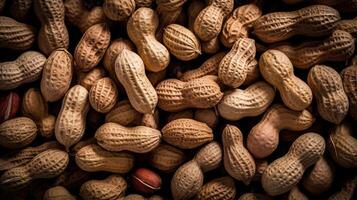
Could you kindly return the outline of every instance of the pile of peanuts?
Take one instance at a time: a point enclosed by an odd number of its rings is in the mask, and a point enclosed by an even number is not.
[[[304,200],[310,199],[349,200],[356,199],[357,171],[357,119],[357,52],[355,46],[357,35],[357,0],[351,0],[145,0],[0,0],[0,199],[93,200],[267,200],[275,199]]]

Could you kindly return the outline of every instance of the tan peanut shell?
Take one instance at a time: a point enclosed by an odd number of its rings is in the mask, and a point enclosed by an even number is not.
[[[249,62],[251,63],[248,63],[246,68],[247,72],[247,75],[245,80],[242,85],[244,86],[251,85],[255,82],[257,82],[258,81],[260,77],[260,73],[258,63],[259,62],[255,59],[254,59]]]
[[[156,168],[162,171],[166,172],[170,172],[177,168],[177,167],[181,165],[184,160],[185,157],[184,152],[170,145],[164,144],[160,144],[159,146],[152,151],[150,158],[150,164]]]
[[[17,152],[6,155],[0,157],[0,171],[8,170],[25,164],[32,160],[32,158],[36,156],[36,155],[49,149],[59,149],[60,145],[55,141],[49,141],[51,142],[46,142],[38,146],[34,147],[30,147],[24,148]]]
[[[163,136],[163,140],[174,146],[184,149],[190,149],[195,148],[203,144],[213,140],[213,136],[212,129],[205,124],[201,122],[196,121],[192,119],[177,119],[170,122],[163,127],[162,132]]]
[[[167,70],[165,70],[167,69],[163,70],[159,72],[147,72],[146,75],[149,80],[154,87],[156,87],[158,83],[162,81],[166,78],[166,74]]]
[[[273,199],[269,196],[264,194],[254,193],[246,193],[242,195],[241,195],[239,199],[240,200],[271,200]]]
[[[12,61],[4,62],[0,63],[0,90],[8,90],[13,89],[23,84],[33,82],[39,79],[41,75],[44,64],[47,58],[42,54],[38,52],[34,51],[26,51],[19,56],[16,60]]]
[[[161,11],[173,11],[183,6],[183,4],[188,0],[156,0],[156,5],[157,3],[158,7],[157,9]]]
[[[319,135],[315,133],[306,133],[297,138],[290,147],[288,153],[274,161],[268,166],[262,177],[262,184],[263,188],[269,195],[274,196],[284,193],[288,191],[294,187],[301,179],[304,172],[307,168],[317,162],[322,156],[324,152],[325,148],[325,142],[323,138]]]
[[[265,82],[260,81],[251,85],[244,90],[240,89],[235,89],[227,92],[222,99],[218,105],[218,110],[220,115],[224,118],[230,120],[237,120],[241,119],[245,117],[250,117],[257,116],[263,113],[270,105],[273,101],[275,96],[275,89]]]
[[[223,177],[214,179],[202,186],[202,187],[197,194],[196,197],[197,200],[212,200],[216,199],[225,200],[230,200],[234,199],[236,194],[236,190],[234,182],[232,178],[228,176]]]
[[[355,49],[355,44],[354,39],[351,34],[345,31],[339,30],[335,30],[330,36],[321,41],[317,41],[307,42],[301,44],[297,46],[287,45],[281,45],[273,47],[273,48],[283,52],[288,56],[294,66],[295,67],[301,69],[308,69],[317,64],[329,61],[344,61],[351,57]]]
[[[215,108],[210,108],[208,109],[198,109],[194,112],[194,116],[193,118],[198,121],[205,123],[211,128],[214,129],[217,125],[219,121],[219,115]]]
[[[114,123],[109,122],[104,124],[98,129],[95,134],[95,138],[97,139],[97,143],[102,147],[110,151],[121,151],[126,150],[138,153],[144,153],[148,152],[152,150],[159,145],[161,139],[161,135],[159,131],[155,129],[143,126],[129,127],[125,127],[121,125]]]
[[[205,2],[198,0],[193,0],[189,5],[187,12],[188,18],[188,28],[192,31],[194,31],[193,26],[194,28],[194,22],[196,18],[199,14],[201,10],[203,10],[206,6]]]
[[[308,110],[298,111],[291,110],[284,106],[279,104],[275,104],[266,112],[261,121],[252,128],[248,136],[247,141],[247,147],[252,155],[257,158],[264,158],[268,156],[274,152],[278,146],[279,142],[279,132],[284,129],[295,131],[300,131],[305,130],[311,126],[315,122],[315,118]]]
[[[36,38],[36,30],[33,26],[22,23],[15,20],[9,17],[1,16],[0,17],[0,47],[3,48],[15,50],[24,51],[32,47],[35,42]]]
[[[340,76],[337,71],[330,67],[323,65],[316,65],[310,69],[308,76],[307,81],[313,93],[317,103],[317,108],[319,113],[322,118],[332,123],[336,124],[340,124],[345,117],[348,113],[349,107],[349,103],[348,98],[344,90],[342,80]]]
[[[252,3],[240,6],[234,10],[224,23],[222,29],[222,31],[220,35],[220,40],[224,46],[229,47],[231,47],[239,38],[243,38],[248,37],[249,32],[253,25],[254,21],[258,19],[262,15],[262,11],[259,7],[255,2]]]
[[[330,200],[353,199],[353,195],[356,187],[357,185],[357,177],[355,176],[350,180],[349,180],[344,183],[339,191],[331,195],[328,199],[329,200]]]
[[[32,180],[39,179],[46,179],[53,178],[61,174],[65,170],[67,166],[69,161],[69,157],[67,153],[63,151],[54,149],[49,149],[35,156],[31,161],[26,164],[22,166],[16,167],[9,170],[5,171],[0,178],[0,186],[4,189],[18,190],[30,184]]]
[[[106,113],[110,111],[115,105],[117,101],[118,97],[118,91],[114,81],[109,78],[110,77],[107,77],[100,79],[94,83],[89,92],[89,101],[91,106],[98,112],[102,113]]]
[[[356,122],[357,120],[357,61],[356,63],[352,63],[352,65],[343,69],[340,73],[342,80],[344,90],[349,100],[349,114]]]
[[[167,79],[159,83],[156,90],[158,97],[158,107],[166,111],[172,112],[179,111],[189,108],[199,108],[204,109],[213,107],[219,102],[223,95],[218,84],[214,81],[205,77],[194,79],[188,82],[183,82],[179,80],[175,79]]]
[[[116,21],[123,21],[129,17],[134,11],[136,7],[135,5],[135,1],[133,0],[104,0],[103,6],[103,10],[106,16],[110,19]]]
[[[135,44],[138,50],[138,53],[143,60],[145,64],[145,68],[149,71],[156,72],[164,70],[168,65],[170,61],[170,57],[169,52],[166,47],[156,40],[155,36],[155,32],[159,24],[159,20],[157,15],[154,10],[145,7],[141,7],[134,12],[129,19],[127,23],[127,32],[129,37]]]
[[[38,45],[41,51],[47,55],[51,54],[55,49],[59,48],[63,48],[67,49],[69,45],[69,35],[65,23],[65,12],[64,5],[62,0],[34,0],[34,4],[35,12],[42,25],[39,31],[37,41],[38,39]]]
[[[102,180],[91,180],[84,183],[80,188],[80,195],[83,199],[84,200],[100,200],[115,199],[119,199],[125,196],[125,192],[127,187],[127,184],[124,178],[119,175],[112,175]]]
[[[208,172],[213,170],[216,169],[221,166],[221,164],[223,157],[223,153],[221,145],[217,142],[213,141],[203,146],[196,154],[194,158],[194,159],[200,167],[203,172]]]
[[[88,91],[83,87],[79,85],[76,85],[69,89],[63,100],[61,109],[56,120],[55,129],[55,135],[57,140],[68,149],[68,148],[76,143],[81,139],[83,135],[85,130],[86,120],[86,116],[89,108],[88,95]]]
[[[218,68],[218,77],[222,83],[231,87],[236,88],[243,84],[247,76],[248,72],[248,64],[254,60],[256,51],[255,46],[255,42],[253,39],[245,38],[239,38],[234,44],[229,52],[225,56],[221,61]]]
[[[119,101],[113,108],[110,112],[106,114],[105,118],[105,122],[113,122],[124,126],[128,126],[133,124],[141,119],[142,115],[142,114],[137,111],[133,108],[128,100],[122,100],[124,101]]]
[[[200,11],[194,22],[194,24],[193,28],[196,35],[203,41],[208,41],[218,36],[221,31],[222,26],[223,24],[224,18],[228,16],[231,11],[233,10],[234,2],[233,0],[212,0],[207,3],[209,3],[207,7]]]
[[[339,12],[331,7],[323,5],[314,5],[305,7],[295,11],[289,12],[275,12],[264,15],[258,19],[254,23],[254,34],[261,40],[268,43],[271,43],[280,41],[285,40],[295,35],[301,35],[313,37],[317,37],[327,35],[331,33],[336,26],[337,22],[340,18]]]
[[[124,48],[121,53],[117,57],[115,64],[115,70],[117,78],[124,87],[127,93],[129,100],[131,104],[138,112],[143,113],[153,113],[158,101],[158,97],[154,88],[146,76],[145,69],[143,61],[140,56],[133,52]]]
[[[243,144],[243,136],[241,132],[238,127],[231,125],[226,125],[222,133],[222,138],[224,154],[224,166],[228,174],[234,178],[243,182],[246,186],[250,183],[256,171],[255,161]]]
[[[100,79],[105,77],[105,73],[106,74],[104,69],[100,67],[96,67],[94,68],[88,72],[78,72],[77,78],[78,80],[78,84],[84,87],[89,91],[90,89],[95,83],[97,81]]]
[[[262,54],[259,61],[259,65],[260,71],[265,80],[279,90],[282,100],[286,106],[293,110],[301,111],[306,108],[311,104],[312,100],[312,92],[309,86],[303,81],[294,75],[293,65],[289,59],[285,54],[280,51],[274,50],[268,50]]]
[[[73,69],[73,58],[71,54],[67,50],[63,48],[59,48],[52,52],[47,59],[43,69],[41,83],[41,92],[45,100],[49,102],[54,102],[60,100],[65,94],[69,88],[72,79]]]
[[[108,26],[104,23],[96,24],[87,29],[78,43],[74,52],[74,56],[78,70],[84,71],[88,71],[94,68],[100,61],[104,55],[106,50],[110,43],[111,34]]]
[[[35,138],[37,134],[37,128],[35,123],[32,119],[25,117],[18,117],[6,121],[0,124],[0,146],[7,148],[14,149],[18,149],[26,146],[30,144]]]
[[[184,12],[181,6],[177,10],[169,11],[162,11],[157,8],[156,11],[158,13],[159,17],[159,23],[155,36],[158,41],[162,43],[163,41],[163,36],[165,29],[165,27],[171,24],[179,23],[178,22],[179,18],[182,13]]]
[[[201,53],[201,48],[200,43],[194,34],[188,29],[178,24],[170,24],[164,29],[163,38],[163,42],[170,52],[172,54],[179,59],[184,61],[188,61],[197,58]]]
[[[133,156],[127,153],[123,152],[113,152],[107,151],[96,144],[91,144],[81,148],[76,154],[75,159],[77,166],[81,168],[82,170],[90,172],[105,171],[116,173],[127,173],[134,165],[134,160]]]
[[[339,125],[338,125],[331,130],[328,139],[328,146],[327,146],[330,154],[335,162],[339,165],[345,168],[353,168],[357,167],[357,139],[353,136],[352,132],[352,128],[351,125],[346,122],[344,122]]]
[[[357,36],[357,18],[353,18],[355,19],[349,19],[341,20],[337,22],[337,26],[336,29],[342,30],[347,32],[350,33],[355,39]]]
[[[220,50],[221,46],[220,42],[218,37],[216,37],[208,41],[202,42],[201,45],[202,52],[209,54],[214,54],[218,52]]]
[[[136,194],[130,194],[126,196],[124,196],[126,197],[122,199],[124,200],[145,200],[147,199],[142,196],[143,195]]]
[[[186,109],[188,110],[184,110],[179,112],[174,112],[170,113],[168,117],[167,118],[167,123],[168,123],[174,120],[182,118],[194,119],[194,111],[190,109]]]
[[[43,197],[43,200],[66,200],[64,199],[71,200],[76,200],[76,199],[65,187],[61,186],[56,186],[48,189],[45,193]]]

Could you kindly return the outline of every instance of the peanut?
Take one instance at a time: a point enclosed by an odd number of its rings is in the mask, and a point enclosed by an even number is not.
[[[247,75],[245,80],[242,85],[244,86],[251,85],[255,82],[259,80],[260,76],[259,66],[258,65],[258,61],[255,59],[254,59],[249,62],[246,67]]]
[[[289,109],[282,105],[275,104],[266,112],[261,121],[252,128],[248,136],[247,142],[247,146],[250,152],[257,158],[264,158],[268,156],[273,153],[276,149],[278,145],[279,141],[279,132],[283,129],[298,131],[306,130],[308,128],[315,122],[315,118],[308,110],[298,111],[294,111]]]
[[[105,122],[112,122],[125,126],[133,125],[134,124],[138,121],[139,121],[142,116],[142,114],[138,112],[133,108],[128,100],[125,100],[118,102],[116,106],[108,113],[106,114],[105,118]]]
[[[349,180],[345,183],[343,184],[341,189],[340,190],[329,197],[328,200],[332,200],[349,199],[353,199],[353,195],[357,184],[357,178],[356,175],[353,179]]]
[[[35,51],[28,51],[21,54],[16,60],[12,61],[4,62],[0,63],[0,90],[8,90],[13,89],[23,84],[33,82],[39,79],[41,75],[44,64],[46,60],[46,57],[40,53]]]
[[[153,150],[151,154],[150,161],[151,165],[160,170],[166,172],[170,172],[174,170],[179,166],[181,165],[184,160],[185,156],[183,152],[180,150],[172,146],[165,144],[160,144],[158,147]]]
[[[355,38],[357,38],[357,18],[353,18],[355,19],[341,20],[337,23],[337,25],[336,29],[343,30],[349,33]]]
[[[136,6],[135,5],[135,1],[133,0],[105,0],[103,4],[103,10],[106,16],[110,19],[116,21],[123,21],[129,17],[134,11]]]
[[[142,126],[130,127],[130,128],[114,123],[109,122],[104,124],[97,130],[95,134],[95,138],[97,139],[97,143],[102,147],[110,151],[119,151],[126,150],[138,153],[145,153],[150,151],[157,147],[160,143],[161,137],[160,131],[148,127]]]
[[[254,34],[261,40],[268,43],[271,43],[280,41],[285,40],[295,35],[301,35],[313,37],[317,37],[327,35],[331,33],[336,26],[336,22],[340,20],[340,16],[338,11],[328,6],[320,5],[312,5],[295,11],[289,12],[277,12],[271,13],[264,15],[258,19],[254,23]]]
[[[69,89],[63,100],[61,109],[56,120],[55,129],[55,134],[56,138],[61,144],[65,146],[68,151],[69,147],[78,142],[82,137],[85,131],[86,117],[89,108],[88,95],[88,91],[83,87],[79,85],[76,85]]]
[[[89,92],[89,101],[93,109],[101,113],[106,113],[110,111],[114,106],[117,102],[118,94],[117,88],[114,82],[114,81],[107,77],[100,79],[97,81],[95,83],[91,88]]]
[[[59,200],[63,199],[72,200],[76,200],[76,198],[70,193],[68,191],[65,187],[61,186],[56,186],[51,188],[46,191],[43,197],[43,200]]]
[[[158,107],[166,111],[172,112],[179,111],[183,110],[187,108],[200,108],[202,109],[214,107],[221,99],[223,95],[218,84],[214,81],[205,77],[192,80],[188,82],[183,82],[179,80],[175,79],[167,79],[158,84],[156,90],[158,97]]]
[[[64,171],[67,166],[69,161],[69,157],[67,153],[63,151],[54,149],[49,149],[35,156],[31,161],[26,164],[22,166],[16,167],[5,171],[0,178],[0,186],[4,189],[18,190],[30,184],[32,180],[39,179],[46,179],[53,178],[59,175]]]
[[[299,186],[296,186],[292,188],[287,196],[287,199],[290,200],[309,200],[309,198],[303,193],[302,193],[298,187]]]
[[[159,17],[159,23],[155,36],[158,41],[162,43],[163,41],[163,36],[165,28],[167,25],[178,23],[178,20],[180,16],[183,11],[181,7],[180,6],[177,10],[169,11],[162,11],[157,8],[156,11],[158,13]]]
[[[65,94],[69,88],[72,79],[73,69],[73,58],[71,54],[64,48],[60,48],[53,51],[47,59],[43,69],[42,77],[41,82],[41,92],[45,100],[49,102],[54,102],[60,100]]]
[[[149,71],[156,72],[164,70],[168,65],[170,61],[170,57],[169,52],[164,45],[158,42],[155,38],[155,32],[159,24],[159,20],[157,15],[154,10],[145,7],[141,7],[134,12],[129,19],[127,25],[127,32],[129,37],[135,44],[138,50],[140,56],[145,64],[146,69]]]
[[[116,173],[127,173],[134,165],[134,160],[133,156],[127,153],[121,152],[110,152],[103,149],[99,146],[95,144],[91,144],[81,148],[76,154],[75,159],[77,166],[86,171],[91,172],[102,171],[106,171]]]
[[[318,111],[321,117],[327,121],[336,124],[340,124],[347,114],[348,114],[349,104],[348,98],[345,92],[344,92],[342,80],[338,73],[333,68],[323,65],[316,65],[310,69],[307,80],[308,84],[313,92],[315,99],[316,99]]]
[[[218,110],[220,115],[224,118],[230,120],[239,120],[245,117],[250,117],[257,116],[261,114],[266,111],[266,110],[270,105],[273,101],[275,96],[275,89],[265,82],[260,81],[251,85],[244,90],[239,89],[235,89],[227,92],[218,105]]]
[[[330,154],[335,162],[339,165],[345,168],[353,168],[357,167],[357,138],[353,137],[351,125],[345,122],[341,123],[343,124],[338,125],[331,130],[329,136],[328,142],[328,146],[327,146]]]
[[[144,63],[142,59],[135,53],[129,50],[123,49],[121,53],[117,57],[115,64],[115,69],[116,75],[118,79],[124,87],[127,93],[129,100],[132,105],[138,112],[143,113],[153,113],[158,101],[158,97],[154,88],[146,77]]]
[[[156,0],[156,5],[157,3],[158,7],[157,9],[161,11],[173,11],[178,9],[182,7],[183,5],[187,0]]]
[[[147,77],[153,86],[156,87],[159,82],[163,81],[166,77],[166,73],[166,69],[159,72],[147,72]]]
[[[196,199],[199,200],[212,200],[216,199],[225,200],[230,200],[235,198],[236,194],[236,190],[233,179],[230,177],[227,176],[223,177],[214,179],[211,181],[202,186],[198,193],[197,192]]]
[[[192,117],[196,120],[207,124],[210,128],[215,129],[219,121],[219,115],[215,108],[212,108],[208,109],[197,109],[194,114],[194,117]]]
[[[19,50],[24,51],[31,48],[35,42],[36,38],[36,30],[33,26],[22,23],[15,20],[11,18],[3,16],[0,16],[0,47],[15,50]]]
[[[111,175],[106,178],[107,179],[99,180],[91,180],[86,182],[81,186],[79,195],[84,199],[82,200],[100,200],[115,199],[119,199],[125,196],[125,191],[127,187],[127,184],[124,178],[123,178],[119,175]]]
[[[356,63],[342,70],[340,74],[341,76],[344,90],[349,100],[349,113],[352,118],[356,121],[357,121],[357,63]]]
[[[35,0],[34,3],[35,12],[40,21],[42,25],[38,35],[38,45],[42,52],[48,55],[58,48],[63,48],[67,49],[69,45],[69,37],[67,29],[64,21],[65,13],[64,5],[62,0]]]
[[[300,111],[305,109],[311,104],[312,100],[312,92],[308,85],[303,81],[294,75],[293,65],[289,59],[285,54],[280,51],[274,50],[269,50],[262,54],[259,61],[259,65],[260,71],[263,77],[267,82],[271,84],[279,90],[281,98],[286,106],[293,110]]]
[[[296,139],[290,147],[288,153],[274,161],[268,166],[262,177],[262,185],[264,189],[269,195],[274,196],[285,193],[294,187],[300,180],[305,170],[310,166],[317,162],[322,156],[324,152],[325,148],[325,142],[323,138],[319,135],[315,133],[306,133]]]
[[[229,52],[225,56],[221,61],[218,68],[218,76],[221,82],[231,87],[236,88],[243,84],[247,76],[248,72],[247,67],[252,60],[254,60],[256,51],[255,47],[255,43],[253,39],[245,38],[239,38],[234,44]]]
[[[221,46],[220,42],[218,37],[216,37],[208,41],[204,42],[201,43],[202,49],[203,52],[209,54],[214,54],[218,52],[220,50]]]
[[[200,39],[204,41],[208,41],[218,36],[221,31],[222,26],[225,16],[226,18],[233,9],[234,3],[234,1],[232,0],[212,0],[207,3],[209,3],[207,7],[200,11],[194,22],[194,26],[193,28],[195,33]]]
[[[92,86],[100,79],[104,78],[106,73],[104,69],[100,67],[96,67],[91,70],[92,71],[86,72],[79,72],[78,75],[78,84],[84,87],[89,91]]]
[[[170,144],[183,149],[192,149],[202,145],[203,144],[213,140],[213,136],[212,129],[204,123],[196,121],[192,119],[177,119],[170,122],[163,127],[162,132],[163,136],[163,140]]]
[[[205,2],[198,0],[192,0],[188,8],[187,14],[188,16],[188,28],[192,31],[194,31],[194,22],[196,18],[199,14],[206,6]]]
[[[344,61],[351,57],[355,49],[355,45],[354,38],[348,32],[340,30],[335,30],[329,37],[321,41],[306,42],[301,44],[297,46],[287,45],[280,45],[272,48],[277,50],[282,51],[291,61],[293,65],[297,68],[304,69],[308,69],[313,66],[317,64],[329,61]]]

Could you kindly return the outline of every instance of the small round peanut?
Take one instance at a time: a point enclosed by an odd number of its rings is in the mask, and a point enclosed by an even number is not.
[[[117,101],[118,97],[118,93],[117,88],[114,82],[114,81],[107,77],[100,79],[97,81],[95,83],[91,88],[89,92],[89,101],[92,108],[98,112],[102,113],[106,113],[110,111],[115,105]]]
[[[151,154],[150,161],[151,165],[160,170],[166,172],[170,172],[174,170],[179,166],[181,165],[184,160],[185,157],[184,152],[172,146],[165,144],[160,144],[158,147],[153,150]]]

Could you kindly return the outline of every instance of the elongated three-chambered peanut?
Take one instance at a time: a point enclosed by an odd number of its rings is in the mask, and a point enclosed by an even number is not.
[[[25,165],[13,168],[4,172],[0,178],[0,186],[4,189],[12,189],[17,190],[22,188],[30,184],[32,180],[39,179],[44,179],[53,178],[61,174],[65,170],[67,166],[69,161],[69,157],[67,153],[63,151],[54,149],[50,149],[41,153],[36,156],[29,162]]]
[[[134,160],[133,156],[127,153],[123,152],[111,152],[106,150],[102,148],[96,144],[91,144],[81,148],[76,154],[75,160],[78,167],[86,171],[92,172],[101,171],[106,171],[116,173],[127,173],[134,165]]]
[[[337,71],[330,67],[323,65],[317,65],[310,69],[308,76],[307,81],[312,91],[317,102],[317,108],[319,113],[322,118],[332,123],[339,124],[345,118],[348,113],[349,107],[349,103],[348,98],[344,90],[342,80],[340,76]]]
[[[221,82],[231,87],[236,88],[243,84],[247,76],[248,72],[247,67],[252,60],[254,60],[256,51],[255,47],[255,43],[253,39],[245,38],[239,38],[234,44],[231,49],[220,62],[218,70],[218,76]]]
[[[57,140],[68,149],[71,146],[79,141],[82,137],[85,131],[86,117],[89,108],[88,95],[88,91],[83,87],[79,85],[76,85],[69,89],[63,100],[61,109],[56,120],[55,129],[55,135]]]
[[[194,34],[188,29],[178,24],[171,24],[167,26],[166,27],[163,34],[163,41],[165,45],[169,50],[171,54],[172,54],[179,59],[184,61],[188,61],[197,58],[201,53],[201,47],[200,43]]]
[[[91,88],[89,92],[89,101],[93,109],[94,109],[98,112],[102,113],[106,113],[110,111],[115,105],[117,101],[118,97],[118,91],[114,81],[108,77],[104,77],[106,78],[99,79]]]
[[[42,54],[38,52],[34,51],[28,51],[21,54],[16,60],[12,61],[4,62],[0,63],[0,90],[6,90],[13,89],[23,84],[35,81],[40,78],[43,67],[46,60],[46,57]]]
[[[145,64],[146,69],[150,71],[156,72],[164,70],[168,65],[170,61],[170,57],[169,52],[166,47],[156,40],[155,36],[155,32],[159,24],[158,16],[153,9],[143,7],[138,9],[132,14],[127,23],[127,32],[129,37],[135,44],[138,50],[138,53],[143,60]]]
[[[124,48],[121,53],[117,57],[115,64],[115,70],[117,78],[124,87],[127,93],[129,100],[132,105],[138,112],[143,113],[153,113],[158,101],[158,97],[154,88],[146,76],[145,71],[144,63],[140,56],[133,52]]]
[[[184,149],[190,149],[195,148],[203,144],[213,140],[213,136],[212,129],[204,123],[191,119],[177,119],[170,122],[163,127],[162,132],[163,136],[163,140],[177,147]]]
[[[121,125],[114,123],[109,122],[104,124],[97,130],[95,134],[95,138],[97,139],[97,143],[102,147],[110,151],[121,151],[126,150],[139,153],[143,153],[148,152],[152,150],[159,145],[161,139],[161,135],[159,131],[155,129],[143,126],[129,127],[125,127]]]
[[[129,17],[135,10],[136,6],[135,5],[135,1],[133,0],[105,0],[103,4],[103,10],[106,16],[110,19],[116,21],[123,21]]]
[[[269,195],[274,196],[285,193],[294,187],[301,179],[305,170],[310,166],[317,162],[322,156],[324,152],[325,148],[325,142],[323,138],[319,135],[315,133],[306,133],[295,140],[289,149],[288,153],[274,161],[268,166],[262,177],[262,185],[264,189]]]
[[[272,47],[286,54],[289,58],[294,66],[301,69],[307,69],[317,64],[329,61],[346,61],[352,56],[355,49],[355,44],[354,39],[351,34],[345,31],[339,30],[335,30],[329,37],[321,41],[306,42],[296,46],[287,45],[283,45]]]
[[[184,152],[170,145],[164,144],[160,144],[158,147],[153,150],[150,157],[150,161],[151,165],[160,170],[166,172],[170,172],[177,168],[177,167],[181,165],[184,160],[185,157]]]
[[[220,35],[220,40],[224,46],[229,47],[231,47],[239,38],[248,37],[248,31],[252,28],[254,21],[258,19],[262,14],[262,12],[258,5],[254,2],[246,5],[241,6],[235,9],[230,16],[225,22],[223,26],[222,31]]]
[[[71,54],[64,48],[60,48],[53,51],[47,59],[43,69],[42,77],[41,82],[41,92],[46,101],[52,102],[60,100],[65,94],[69,88],[72,79],[73,69],[73,58]]]
[[[265,42],[271,43],[284,40],[289,38],[295,35],[301,35],[317,37],[320,36],[327,35],[333,31],[336,26],[336,22],[341,19],[338,11],[328,6],[320,5],[312,5],[314,6],[309,6],[296,11],[290,12],[277,12],[271,13],[264,15],[254,22],[254,32],[258,37],[260,39]]]
[[[106,50],[110,43],[111,34],[108,26],[104,23],[100,23],[102,24],[97,24],[92,26],[86,30],[81,39],[78,43],[74,52],[74,56],[76,63],[77,68],[82,71],[88,71],[95,67],[100,61],[104,55]]]
[[[36,39],[35,29],[33,26],[18,22],[10,17],[0,16],[0,47],[3,48],[17,50],[21,50],[23,51],[28,49],[32,47]]]
[[[2,146],[6,148],[15,149],[21,148],[26,146],[30,144],[35,138],[37,134],[37,128],[35,123],[32,119],[25,117],[20,117],[12,119],[6,121],[1,124],[0,125],[0,146]]]
[[[289,59],[285,54],[280,51],[274,50],[269,50],[262,54],[259,61],[259,65],[260,71],[265,80],[269,83],[276,87],[279,91],[282,99],[285,105],[291,109],[299,111],[305,109],[311,104],[312,100],[312,92],[308,85],[303,81],[294,75],[293,65]]]
[[[238,120],[242,118],[247,117],[257,116],[263,113],[270,105],[273,101],[275,96],[275,89],[265,82],[261,81],[253,84],[244,90],[240,89],[235,89],[230,91],[226,93],[218,105],[218,110],[220,115],[224,118],[230,120]]]
[[[58,48],[63,48],[67,49],[69,45],[69,37],[67,29],[65,23],[65,12],[64,5],[62,0],[34,0],[34,6],[36,14],[42,25],[40,30],[38,34],[38,44],[41,51],[48,55],[53,51]]]
[[[278,145],[279,141],[279,134],[280,130],[284,129],[296,131],[301,131],[306,129],[310,127],[314,122],[315,118],[309,111],[305,110],[301,111],[297,111],[291,110],[282,105],[276,104],[271,107],[265,114],[260,122],[252,128],[248,136],[247,142],[247,146],[250,152],[257,158],[263,158],[268,156],[275,151]]]
[[[104,78],[106,74],[105,70],[101,67],[96,67],[94,68],[88,72],[78,72],[77,77],[78,81],[77,85],[78,84],[84,87],[89,91],[92,86],[100,79]]]
[[[349,113],[352,118],[357,121],[357,62],[355,63],[354,63],[350,66],[342,70],[340,74],[341,76],[344,89],[345,92],[349,100]]]
[[[171,112],[180,111],[189,108],[210,108],[215,106],[219,102],[223,95],[218,84],[211,79],[204,77],[192,80],[188,82],[183,82],[179,80],[175,79],[168,79],[160,82],[156,88],[157,95],[159,100],[157,105],[163,110]]]
[[[80,188],[80,196],[85,200],[92,200],[97,199],[95,200],[116,199],[120,199],[125,196],[125,192],[127,187],[127,184],[124,178],[119,175],[112,175],[102,180],[91,180],[84,183]]]
[[[243,145],[243,136],[240,130],[235,126],[231,125],[227,125],[224,129],[222,134],[222,138],[224,154],[224,166],[229,175],[247,185],[250,183],[256,171],[255,161],[251,155],[248,151]]]
[[[199,200],[216,199],[225,200],[230,200],[235,198],[236,194],[236,188],[234,182],[232,178],[228,176],[223,177],[214,179],[202,186],[198,193],[197,192],[196,199]]]
[[[233,9],[234,3],[234,1],[232,0],[210,0],[208,6],[206,7],[199,13],[194,22],[194,26],[193,28],[195,33],[200,39],[204,41],[208,41],[218,36],[221,31],[222,26],[225,16],[226,18]]]
[[[65,187],[61,186],[56,186],[51,188],[46,191],[43,197],[43,200],[58,200],[63,199],[72,200],[76,200],[75,196],[72,195]]]

